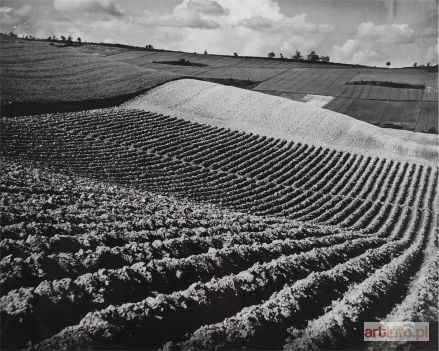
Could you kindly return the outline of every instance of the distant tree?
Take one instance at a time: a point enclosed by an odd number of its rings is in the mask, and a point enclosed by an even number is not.
[[[416,61],[413,65],[414,68],[417,68],[417,64],[418,65]]]
[[[207,50],[205,50],[204,53],[206,56],[208,54]]]
[[[430,67],[430,62],[427,62],[426,67]]]
[[[54,35],[52,35],[51,39],[54,40],[58,40],[56,36]]]
[[[319,61],[319,57],[316,53],[315,50],[313,50],[309,53],[311,54],[308,54],[307,59],[309,62],[315,62]]]
[[[82,41],[80,37],[77,38],[78,45],[81,45]]]
[[[17,34],[12,31],[10,31],[8,35],[10,38],[17,38]]]
[[[270,58],[274,58],[275,57],[275,53],[274,52],[270,52],[269,54],[268,52],[268,57]]]
[[[234,56],[237,57],[238,57],[238,53],[234,52]]]
[[[328,56],[321,56],[320,59],[322,62],[330,62],[330,57]]]
[[[150,44],[147,44],[145,47],[147,48],[145,49],[152,50],[155,48]]]
[[[284,58],[282,53],[279,54],[279,55],[282,60]]]
[[[295,56],[294,54],[292,57],[292,59],[298,61],[304,60],[303,59],[303,57],[300,51],[296,50]]]
[[[66,41],[66,37],[63,35],[61,35],[61,41],[64,42]]]
[[[388,61],[387,63],[386,61],[386,66],[389,68],[391,64],[392,63]]]

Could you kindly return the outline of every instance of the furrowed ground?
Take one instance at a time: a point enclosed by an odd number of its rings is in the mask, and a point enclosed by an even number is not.
[[[410,161],[315,145],[199,123],[146,111],[118,108],[71,113],[1,118],[0,146],[4,171],[1,175],[3,233],[1,244],[1,300],[2,344],[3,348],[24,347],[31,341],[33,350],[49,350],[85,348],[130,348],[180,350],[231,349],[282,349],[300,350],[362,347],[362,322],[393,318],[432,321],[437,310],[437,190],[438,170],[434,159],[412,157]],[[437,348],[432,336],[432,343],[412,346]]]
[[[0,59],[3,84],[1,94],[2,108],[9,115],[67,111],[115,106],[139,93],[165,82],[184,77],[188,77],[244,87],[265,93],[305,102],[318,102],[320,106],[378,126],[437,134],[438,130],[437,73],[422,69],[380,69],[353,65],[333,64],[317,64],[280,59],[211,55],[127,47],[118,47],[90,44],[74,47],[65,47],[57,43],[51,46],[48,42],[0,39]],[[187,60],[190,64],[178,65],[179,60]]]

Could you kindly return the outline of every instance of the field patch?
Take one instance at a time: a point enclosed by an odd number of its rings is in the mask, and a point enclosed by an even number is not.
[[[26,44],[11,46],[0,55],[2,82],[0,94],[3,115],[32,114],[54,111],[63,111],[111,106],[122,102],[126,99],[157,85],[181,77],[177,74],[138,67],[115,61],[110,62],[104,58],[84,54],[74,48],[56,48],[51,46],[46,42],[38,42],[28,46]]]
[[[258,81],[259,82],[280,74],[284,72],[286,69],[278,68],[252,68],[244,67],[240,68],[232,67],[224,67],[222,68],[218,68],[198,75],[198,77],[207,78],[217,78],[228,79],[232,78],[234,79]]]
[[[262,91],[268,90],[271,91],[276,91],[322,95],[336,96],[340,89],[354,76],[360,71],[354,68],[291,68],[284,73],[262,82],[255,90]]]
[[[301,101],[316,107],[323,107],[329,103],[334,97],[330,96],[327,96],[317,95],[308,94],[302,98]]]
[[[426,76],[426,87],[424,91],[423,100],[424,101],[438,101],[438,94],[439,96],[438,87],[438,73],[428,73]]]
[[[380,126],[394,128],[401,128],[409,130],[415,130],[417,112],[419,107],[419,102],[415,101],[392,101],[370,100],[346,98],[337,98],[324,107],[330,110],[345,114],[349,116],[353,116],[360,120]]]
[[[422,70],[411,69],[398,69],[400,70],[380,69],[368,68],[366,69],[362,69],[360,73],[352,78],[352,81],[370,81],[381,82],[410,85],[421,86],[426,86],[426,77],[429,73]]]
[[[339,97],[354,98],[358,99],[383,100],[408,101],[420,101],[424,94],[424,89],[399,88],[393,87],[380,86],[378,85],[356,84],[354,85],[348,84],[344,85],[337,95]]]
[[[439,130],[438,123],[438,103],[433,101],[422,101],[421,104],[417,123],[416,124],[415,130],[419,132],[429,133],[433,133],[437,134]]]
[[[403,139],[388,133],[383,129],[355,119],[344,114],[337,113],[300,102],[251,91],[224,86],[212,83],[187,79],[183,79],[165,84],[150,91],[122,105],[123,108],[140,109],[151,111],[196,122],[244,131],[287,140],[292,140],[333,147],[363,153],[376,153],[397,159],[415,159],[419,157],[419,162],[436,159],[437,155],[437,145],[433,143],[429,145],[420,145],[415,137],[411,140],[406,133]],[[407,106],[402,105],[398,111],[405,110]],[[415,120],[411,121],[411,128],[414,128]],[[418,105],[414,102],[415,106],[408,106],[415,109]],[[384,111],[379,109],[381,116]]]

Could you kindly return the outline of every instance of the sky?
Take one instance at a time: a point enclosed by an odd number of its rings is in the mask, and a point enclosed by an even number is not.
[[[190,52],[205,52],[220,54],[234,54],[253,56],[265,56],[272,51],[278,56],[291,57],[298,49],[304,56],[314,49],[319,55],[330,55],[331,61],[376,66],[383,66],[389,60],[392,67],[412,66],[414,62],[421,64],[438,63],[438,0],[0,0],[0,32],[14,31],[19,35],[32,35],[43,38],[53,35],[71,35],[75,38],[80,37],[85,41],[119,43],[141,46],[150,44],[157,48]]]

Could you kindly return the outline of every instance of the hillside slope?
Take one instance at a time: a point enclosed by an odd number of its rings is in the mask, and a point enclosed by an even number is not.
[[[405,131],[401,132],[394,130],[380,128],[345,115],[291,100],[251,91],[194,80],[183,79],[162,85],[122,105],[121,108],[142,109],[189,120],[194,122],[203,123],[225,128],[229,128],[292,141],[301,142],[364,154],[379,155],[398,160],[433,163],[437,160],[437,136]]]
[[[0,73],[2,81],[0,95],[2,110],[2,115],[34,114],[39,113],[113,106],[150,88],[171,80],[176,79],[181,75],[168,72],[145,68],[121,62],[106,60],[99,56],[82,53],[74,47],[52,46],[45,42],[38,42],[4,39],[0,39]]]

